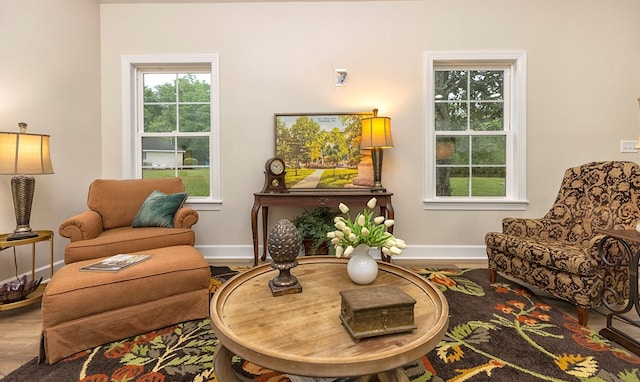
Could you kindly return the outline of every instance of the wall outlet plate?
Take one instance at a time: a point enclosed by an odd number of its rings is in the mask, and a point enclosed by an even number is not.
[[[636,148],[637,142],[638,141],[632,140],[621,140],[620,143],[620,152],[623,153],[638,153],[640,149]]]

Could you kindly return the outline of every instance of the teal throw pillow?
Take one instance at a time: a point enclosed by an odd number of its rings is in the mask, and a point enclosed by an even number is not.
[[[187,197],[185,192],[173,194],[166,194],[159,191],[155,190],[146,199],[135,217],[132,225],[134,228],[145,227],[163,227],[174,228],[174,217],[176,212],[183,204]]]

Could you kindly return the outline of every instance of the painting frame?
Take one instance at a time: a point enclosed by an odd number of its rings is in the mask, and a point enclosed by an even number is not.
[[[335,190],[354,191],[370,190],[373,186],[373,173],[369,150],[360,150],[361,128],[361,119],[373,116],[373,112],[320,112],[316,113],[274,113],[275,139],[275,156],[284,159],[286,167],[285,182],[289,190],[337,191]]]

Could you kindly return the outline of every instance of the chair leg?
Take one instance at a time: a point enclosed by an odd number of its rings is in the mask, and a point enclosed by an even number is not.
[[[580,306],[576,306],[577,311],[578,323],[583,326],[587,326],[588,319],[589,313],[589,309]]]
[[[497,279],[497,272],[496,270],[488,269],[488,271],[489,279],[490,283],[495,283]]]

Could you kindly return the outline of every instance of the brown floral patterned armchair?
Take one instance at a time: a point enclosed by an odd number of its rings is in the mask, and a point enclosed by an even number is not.
[[[613,161],[609,162],[593,162],[566,170],[559,193],[550,211],[540,219],[506,218],[502,221],[503,232],[489,232],[485,238],[490,281],[495,282],[497,271],[541,289],[558,298],[569,301],[577,307],[578,319],[581,325],[587,325],[589,308],[602,305],[603,288],[613,288],[621,298],[628,298],[628,274],[621,269],[606,266],[598,256],[597,243],[604,235],[598,234],[597,229],[635,229],[639,217],[640,167],[634,162]],[[621,249],[612,245],[606,259],[611,261],[622,255]],[[610,292],[606,297],[608,303],[617,303],[610,300]]]

